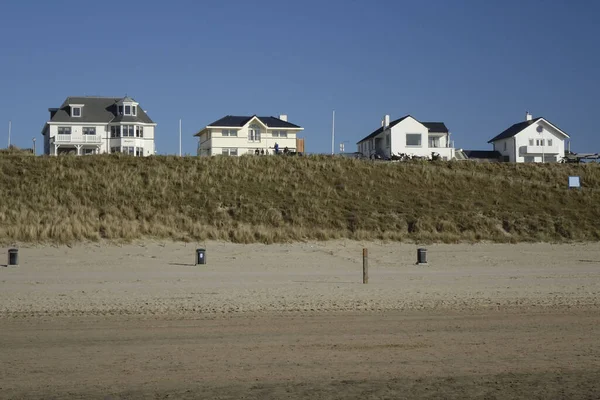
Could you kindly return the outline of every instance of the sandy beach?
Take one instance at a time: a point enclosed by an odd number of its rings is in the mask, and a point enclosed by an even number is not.
[[[338,241],[270,245],[245,245],[217,242],[198,244],[148,242],[119,246],[93,243],[71,247],[20,246],[19,267],[0,267],[0,376],[0,398],[285,398],[574,398],[598,398],[600,392],[600,244],[491,244],[427,245],[429,265],[416,266],[416,244]],[[362,247],[369,248],[369,284],[362,285]],[[206,246],[207,265],[194,265],[195,248]]]

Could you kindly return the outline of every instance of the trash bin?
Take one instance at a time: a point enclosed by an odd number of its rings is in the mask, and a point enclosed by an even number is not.
[[[202,264],[206,264],[206,256],[205,254],[206,250],[202,248],[198,248],[196,251],[196,265]]]
[[[8,265],[11,266],[17,266],[18,264],[18,249],[14,248],[10,248],[9,250],[8,248]]]
[[[424,248],[421,248],[417,249],[417,263],[418,265],[423,264],[427,264],[427,250]]]

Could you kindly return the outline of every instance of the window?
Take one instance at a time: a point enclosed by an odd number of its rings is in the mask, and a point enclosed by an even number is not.
[[[96,153],[96,149],[83,149],[83,154],[86,155],[91,155]]]
[[[440,146],[440,138],[435,136],[430,136],[428,137],[429,143],[429,147],[432,148],[439,148]]]
[[[529,146],[534,146],[534,139],[529,139]]]
[[[135,147],[130,146],[128,147],[123,147],[123,153],[131,155],[134,155],[135,153]]]
[[[58,127],[58,134],[61,135],[70,135],[71,133],[71,127]]]
[[[111,138],[116,138],[120,137],[120,126],[111,126]]]
[[[75,117],[81,117],[81,107],[73,107],[72,110],[72,116]]]
[[[132,115],[135,116],[137,115],[137,108],[136,106],[132,106]]]
[[[536,146],[544,146],[545,144],[545,140],[543,139],[536,139]]]
[[[548,139],[547,141],[547,145],[550,146],[554,145],[553,144],[553,143],[552,139]]]
[[[253,142],[259,142],[261,141],[260,132],[260,126],[256,124],[254,124],[249,127],[248,137],[248,141]]]
[[[120,147],[111,147],[110,150],[111,153],[119,153],[120,151]]]
[[[143,138],[143,126],[136,126],[136,135],[134,136],[138,137]]]
[[[504,141],[504,146],[503,147],[504,151],[507,151],[507,143],[508,142]]]
[[[122,128],[122,137],[134,137],[134,125],[123,125]]]
[[[135,154],[138,158],[139,157],[143,156],[143,148],[141,147],[136,147],[135,150]]]
[[[95,135],[96,133],[96,128],[94,127],[83,127],[82,129],[83,135]]]
[[[118,107],[118,113],[119,115],[123,115],[123,106],[121,105],[119,106]]]
[[[421,147],[421,134],[406,134],[406,145],[409,146],[417,147]]]
[[[273,137],[277,137],[286,138],[288,137],[288,132],[286,131],[273,131],[272,134]]]
[[[223,130],[222,131],[222,136],[226,136],[237,137],[238,135],[238,134],[237,130],[233,129],[225,129]]]
[[[236,148],[223,148],[222,151],[222,155],[237,156],[238,154],[238,149]]]
[[[125,110],[124,114],[127,115],[131,115],[131,106],[129,105],[125,105]]]

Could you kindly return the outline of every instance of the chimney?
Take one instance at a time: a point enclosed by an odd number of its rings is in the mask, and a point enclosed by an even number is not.
[[[283,121],[287,122],[288,118],[288,116],[284,114],[280,115],[279,114],[279,119]]]
[[[389,126],[390,122],[390,116],[386,114],[384,117],[383,122],[383,127],[386,128]]]
[[[531,121],[532,119],[532,114],[530,114],[527,110],[526,113],[526,121]]]

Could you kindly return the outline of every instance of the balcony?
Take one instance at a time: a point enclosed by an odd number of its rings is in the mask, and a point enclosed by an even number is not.
[[[535,146],[521,146],[521,154],[550,154],[550,155],[554,154],[558,155],[559,153],[558,149],[554,147],[546,146],[537,146],[533,145]]]
[[[68,135],[62,134],[64,135],[56,135],[53,139],[55,144],[98,144],[102,143],[102,137],[99,135]]]

